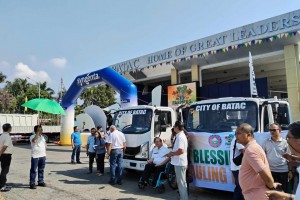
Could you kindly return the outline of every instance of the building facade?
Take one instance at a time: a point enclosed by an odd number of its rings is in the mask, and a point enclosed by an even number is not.
[[[164,105],[167,97],[167,87],[171,85],[196,82],[200,92],[197,95],[198,99],[204,98],[222,97],[233,93],[238,95],[243,93],[234,92],[237,88],[229,85],[238,85],[249,80],[249,52],[251,52],[253,59],[253,64],[256,78],[265,80],[259,85],[258,91],[265,87],[267,92],[262,95],[258,93],[258,96],[266,98],[276,96],[279,98],[287,98],[291,106],[293,120],[300,120],[300,85],[299,80],[300,76],[299,59],[300,23],[300,10],[296,10],[285,14],[240,27],[204,38],[173,47],[112,65],[113,69],[118,72],[138,86],[139,96],[143,104],[148,103],[151,99],[143,97],[143,94],[147,96],[156,85],[162,85],[162,101]],[[223,88],[218,88],[216,94],[210,94],[211,89],[205,89],[213,85],[225,85],[230,92],[224,93]]]

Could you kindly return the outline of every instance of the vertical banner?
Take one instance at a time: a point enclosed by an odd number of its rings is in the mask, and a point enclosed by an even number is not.
[[[197,93],[196,82],[192,82],[194,83],[181,84],[179,85],[168,86],[168,106],[174,109],[176,109],[178,106],[186,104],[190,104],[197,101]]]
[[[255,75],[253,66],[253,62],[251,53],[249,50],[249,69],[250,83],[250,87],[251,97],[255,95],[256,96],[258,96],[257,89],[255,81]]]

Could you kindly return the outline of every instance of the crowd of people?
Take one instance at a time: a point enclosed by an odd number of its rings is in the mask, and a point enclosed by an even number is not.
[[[300,200],[300,191],[297,191],[299,179],[300,151],[300,121],[289,124],[286,140],[281,135],[281,128],[280,124],[276,123],[271,124],[269,128],[270,136],[262,145],[259,145],[254,138],[254,132],[252,126],[245,123],[240,125],[236,130],[235,137],[232,141],[231,146],[231,168],[235,181],[236,187],[235,187],[233,199],[236,200],[252,200],[257,199],[261,200],[265,199],[278,200],[285,200],[293,199]]]
[[[276,199],[300,199],[300,192],[297,191],[299,179],[300,151],[300,121],[289,124],[286,140],[281,135],[281,125],[275,122],[269,126],[270,136],[262,145],[259,145],[254,138],[254,130],[250,124],[244,123],[237,127],[234,138],[231,143],[231,170],[234,177],[236,186],[234,191],[233,200]],[[188,142],[187,137],[184,131],[184,125],[181,121],[176,121],[173,127],[174,134],[172,151],[164,146],[161,138],[157,137],[154,140],[155,146],[146,165],[142,176],[140,182],[144,184],[149,184],[149,179],[151,172],[153,175],[152,185],[155,187],[159,174],[164,171],[168,162],[174,166],[180,199],[184,200],[188,199],[188,193],[186,175],[188,164]],[[86,153],[89,158],[89,173],[93,173],[93,164],[96,159],[97,171],[99,176],[104,175],[104,159],[109,157],[110,171],[110,177],[109,184],[113,185],[117,184],[122,185],[122,163],[123,155],[126,149],[126,140],[124,134],[118,130],[113,124],[105,134],[101,126],[91,129],[91,135],[87,138]],[[34,133],[30,136],[31,148],[31,164],[29,182],[29,189],[35,189],[39,186],[45,187],[44,176],[44,171],[46,163],[46,141],[42,133],[42,126],[38,125],[34,127]],[[1,163],[0,186],[0,191],[4,192],[10,190],[12,187],[6,184],[11,161],[13,144],[10,135],[12,127],[9,123],[2,126],[3,132],[0,138],[0,159]],[[74,131],[71,135],[72,152],[71,159],[72,164],[81,164],[80,155],[82,143],[81,136],[81,132],[76,125]],[[38,173],[37,185],[35,179]],[[81,129],[85,129],[85,123]]]

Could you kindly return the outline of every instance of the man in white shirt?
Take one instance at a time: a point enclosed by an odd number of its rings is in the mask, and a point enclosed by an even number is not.
[[[230,167],[235,180],[235,184],[236,186],[234,190],[233,196],[233,200],[244,200],[244,199],[241,188],[239,184],[239,182],[238,178],[239,174],[240,166],[235,165],[234,161],[233,163],[233,158],[235,158],[241,154],[244,149],[244,146],[241,144],[236,142],[236,140],[235,135],[231,142],[230,151]]]
[[[188,164],[187,155],[188,142],[187,139],[186,135],[184,133],[184,125],[181,121],[176,121],[174,125],[174,131],[176,134],[175,140],[172,152],[168,153],[168,157],[171,157],[171,164],[174,165],[176,176],[177,183],[180,195],[180,200],[187,200],[188,198],[187,186],[186,179],[186,172]]]
[[[31,161],[30,178],[30,189],[36,189],[35,181],[36,177],[36,170],[38,167],[38,186],[45,187],[46,187],[46,185],[44,181],[44,172],[46,161],[46,141],[43,135],[42,134],[43,129],[42,129],[41,125],[36,125],[34,128],[34,133],[30,138],[32,153]]]
[[[12,157],[13,150],[13,146],[12,141],[10,135],[10,133],[12,129],[11,125],[8,123],[7,123],[2,126],[3,132],[1,136],[0,137],[0,157],[1,165],[0,184],[0,190],[1,192],[5,192],[10,191],[11,187],[10,187],[6,185],[7,179],[6,177],[9,171],[10,166]]]
[[[155,146],[152,151],[152,153],[151,158],[146,162],[148,162],[145,167],[141,180],[141,182],[147,184],[149,178],[152,172],[153,173],[154,173],[152,182],[153,186],[156,186],[156,183],[158,179],[160,173],[164,171],[167,163],[169,160],[169,158],[165,156],[171,151],[166,147],[164,146],[161,138],[157,137],[154,140]]]
[[[108,143],[107,155],[109,155],[110,159],[110,175],[111,175],[110,179],[109,184],[114,185],[116,181],[120,186],[122,183],[122,170],[123,152],[125,151],[126,147],[126,141],[125,136],[122,132],[118,131],[116,127],[113,125],[111,126],[110,127],[110,135],[109,135],[107,143]],[[118,174],[116,177],[116,168],[118,168]]]

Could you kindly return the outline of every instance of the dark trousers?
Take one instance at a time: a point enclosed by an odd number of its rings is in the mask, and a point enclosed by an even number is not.
[[[76,162],[80,162],[80,156],[81,146],[79,145],[75,145],[73,150],[72,153],[71,157],[71,161],[74,162],[74,159],[76,153]]]
[[[236,187],[235,187],[233,196],[233,200],[244,200],[244,199],[241,188],[239,184],[239,180],[238,178],[239,172],[238,170],[236,171],[232,171],[233,177],[234,175],[235,183]]]
[[[117,177],[117,182],[121,182],[122,180],[122,171],[123,153],[123,149],[112,149],[110,153],[110,176],[111,174],[110,181],[114,183]],[[116,174],[116,169],[117,171],[118,174]]]
[[[30,177],[30,185],[34,185],[35,184],[36,174],[36,170],[38,167],[38,183],[44,183],[44,172],[46,161],[46,157],[40,157],[38,158],[31,158],[31,162]]]
[[[6,177],[9,172],[10,164],[11,164],[12,154],[2,154],[0,158],[1,163],[1,167],[0,182],[0,187],[1,189],[4,185],[5,186],[7,179]]]
[[[271,172],[275,183],[276,182],[283,184],[282,185],[282,187],[283,191],[287,193],[288,191],[288,172]]]
[[[146,164],[142,177],[141,181],[148,181],[148,180],[152,172],[153,174],[153,179],[152,183],[154,187],[155,186],[157,182],[160,172],[163,172],[165,169],[166,165],[159,166],[155,167],[155,164],[151,163],[152,164],[147,163],[149,164]]]
[[[89,152],[89,171],[92,172],[93,170],[93,164],[96,157],[96,153],[95,152],[93,153]]]
[[[103,154],[97,154],[96,160],[97,164],[97,170],[101,173],[103,174],[104,172],[104,163],[105,153]]]

